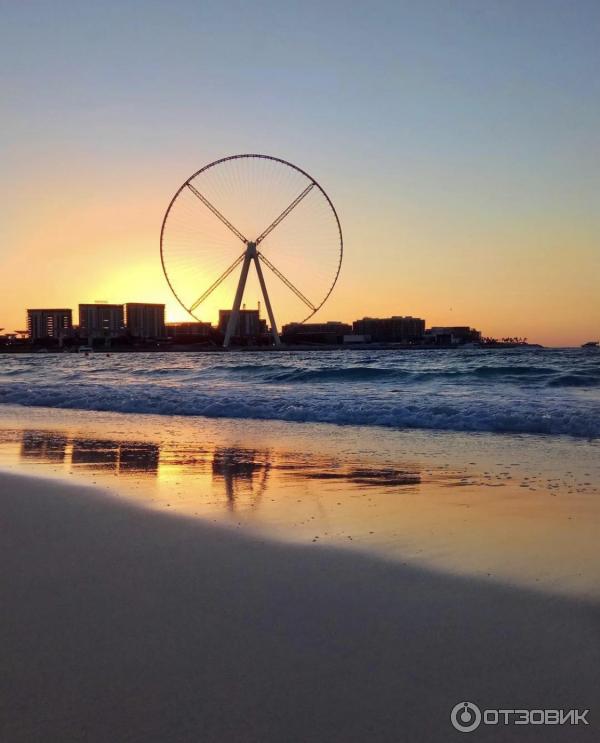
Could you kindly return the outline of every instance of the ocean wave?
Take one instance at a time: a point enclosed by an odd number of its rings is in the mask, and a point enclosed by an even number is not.
[[[537,396],[469,395],[443,398],[439,395],[419,394],[404,390],[355,395],[351,389],[338,391],[335,396],[328,395],[322,388],[304,389],[294,394],[289,388],[275,389],[265,386],[190,385],[192,386],[125,384],[118,387],[94,383],[69,387],[60,385],[17,383],[0,387],[0,402],[8,404],[130,413],[238,418],[269,419],[287,421],[479,432],[565,435],[590,438],[600,438],[600,404],[561,398],[540,400]]]
[[[235,378],[244,378],[251,375],[266,383],[295,384],[322,383],[373,382],[401,381],[408,384],[444,382],[448,380],[460,383],[483,383],[492,382],[498,384],[522,385],[600,387],[600,372],[564,374],[552,367],[502,366],[479,366],[471,368],[445,369],[434,368],[415,371],[406,369],[375,366],[357,366],[308,368],[280,367],[256,365],[245,365],[226,368],[226,375]]]
[[[418,370],[386,366],[372,366],[356,365],[336,366],[326,365],[308,368],[291,365],[256,364],[238,364],[234,365],[213,365],[192,378],[199,380],[207,376],[240,379],[254,378],[265,383],[282,383],[286,384],[397,381],[411,383],[432,382],[450,380],[458,382],[485,382],[551,385],[555,383],[560,386],[563,376],[557,368],[538,366],[491,366],[487,365],[473,366],[467,365],[455,368],[425,367],[421,366]],[[581,386],[600,384],[600,370],[596,374],[592,373],[574,375],[571,384],[576,384],[576,379]]]
[[[343,368],[332,368],[326,367],[318,369],[280,369],[265,376],[265,381],[269,382],[292,383],[317,382],[352,382],[371,381],[389,379],[408,379],[413,376],[410,372],[396,369],[373,367],[362,367],[354,366]]]
[[[583,388],[600,387],[600,376],[593,376],[586,374],[568,374],[557,376],[548,382],[548,386],[553,387],[578,387]]]
[[[550,367],[544,367],[529,365],[522,365],[515,364],[511,365],[490,366],[484,365],[473,368],[471,373],[475,376],[500,378],[507,377],[537,377],[539,378],[555,374],[557,369]]]
[[[406,428],[600,437],[600,360],[597,354],[579,350],[466,350],[462,351],[406,352],[379,351],[262,353],[118,354],[93,354],[88,357],[74,354],[5,356],[0,359],[0,403],[134,413],[263,419]]]

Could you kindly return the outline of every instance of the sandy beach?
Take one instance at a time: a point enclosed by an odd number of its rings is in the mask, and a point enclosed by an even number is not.
[[[450,726],[449,712],[458,701],[471,700],[485,707],[554,708],[591,708],[590,727],[480,727],[478,740],[597,740],[599,722],[594,712],[600,680],[599,610],[597,604],[450,575],[336,549],[295,546],[252,537],[178,515],[152,511],[96,489],[4,473],[0,477],[2,611],[1,740],[15,743],[22,741],[446,741],[464,737]]]
[[[110,408],[121,393],[129,399],[124,410],[59,409],[58,387],[48,389],[25,369],[5,370],[5,388],[55,406],[3,404],[0,411],[0,565],[3,607],[0,617],[0,741],[10,743],[139,741],[240,743],[405,741],[413,743],[466,739],[451,723],[451,711],[460,702],[473,702],[488,716],[467,739],[496,742],[598,740],[600,671],[600,441],[596,437],[444,430],[227,417],[167,414],[158,403],[187,390],[177,379],[198,370],[179,369],[167,358],[159,369],[132,369],[132,380],[151,372],[163,380],[159,392],[147,386],[159,414],[130,412],[142,399],[138,382],[106,388]],[[586,725],[493,724],[493,710],[572,710],[586,711]],[[78,390],[118,372],[105,360],[76,360],[60,372]],[[238,378],[197,389],[239,394]],[[239,369],[233,355],[234,375],[256,375],[256,367]],[[553,419],[566,426],[567,415],[557,407]]]

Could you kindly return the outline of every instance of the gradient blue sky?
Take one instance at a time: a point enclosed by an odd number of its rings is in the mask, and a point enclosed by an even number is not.
[[[549,344],[577,343],[600,336],[600,3],[544,1],[375,2],[358,5],[345,2],[108,2],[0,2],[0,75],[2,94],[2,148],[0,244],[0,327],[22,327],[25,306],[74,304],[95,299],[167,301],[172,318],[179,317],[160,273],[157,249],[163,212],[179,184],[204,163],[235,152],[257,151],[284,157],[307,169],[325,186],[339,210],[347,249],[339,285],[319,317],[351,320],[358,315],[417,314],[432,324],[470,323],[493,335],[519,334]]]

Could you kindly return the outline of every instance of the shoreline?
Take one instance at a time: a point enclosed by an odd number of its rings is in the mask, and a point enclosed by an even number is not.
[[[5,609],[0,616],[4,671],[0,677],[2,738],[17,743],[35,739],[103,742],[107,740],[184,741],[195,739],[210,741],[448,741],[454,734],[448,715],[456,702],[470,699],[484,707],[543,708],[590,708],[590,735],[597,727],[596,690],[600,682],[600,655],[597,640],[598,604],[458,577],[331,548],[296,546],[258,539],[179,516],[144,509],[89,488],[1,473],[2,538],[0,548]],[[498,739],[540,740],[535,726],[497,731]],[[573,741],[572,728],[544,727],[544,741]]]

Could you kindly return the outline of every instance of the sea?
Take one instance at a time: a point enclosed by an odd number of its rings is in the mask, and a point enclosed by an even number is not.
[[[405,429],[513,434],[529,434],[596,439],[600,437],[600,350],[594,349],[518,348],[507,349],[365,350],[262,352],[240,351],[205,353],[113,353],[101,350],[92,354],[25,354],[0,356],[0,404],[35,407],[174,416],[201,416],[209,418],[250,419]]]

